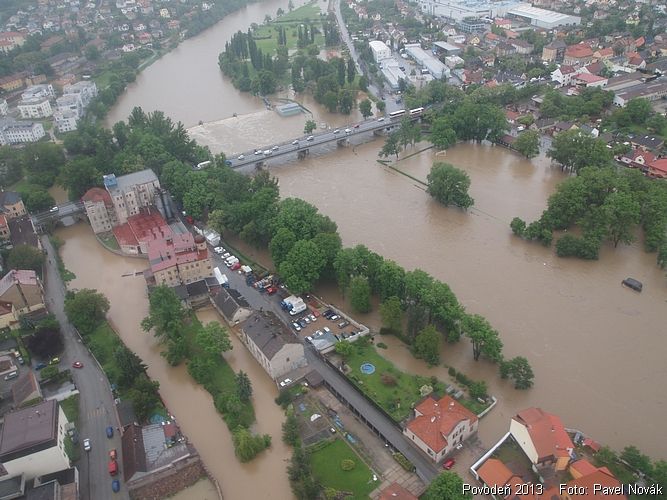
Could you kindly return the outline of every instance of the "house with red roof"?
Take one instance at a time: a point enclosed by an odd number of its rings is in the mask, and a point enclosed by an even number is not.
[[[510,420],[510,434],[519,445],[532,463],[539,467],[551,467],[556,471],[562,471],[566,469],[573,454],[574,446],[562,423],[560,417],[546,412],[540,408],[533,407],[520,412]]]
[[[608,78],[606,78],[585,72],[581,72],[572,79],[572,83],[579,86],[586,87],[597,87],[602,88],[606,86],[608,82]]]
[[[556,500],[598,500],[603,497],[606,500],[627,500],[627,496],[619,493],[621,490],[621,484],[606,467],[596,469],[591,463],[579,467],[584,468],[589,472],[584,475],[577,477],[573,474],[578,474],[577,470],[569,469],[575,479],[574,479],[545,491],[541,498]],[[591,471],[591,468],[596,470]]]
[[[636,148],[631,151],[627,153],[625,153],[618,157],[618,161],[631,168],[639,168],[643,170],[646,169],[648,164],[656,160],[656,158],[654,154],[648,151],[645,151],[640,148]]]
[[[661,158],[648,163],[645,171],[648,176],[654,178],[660,178],[662,179],[667,178],[667,158]]]
[[[211,262],[205,238],[200,235],[194,236],[190,233],[177,234],[171,233],[147,242],[147,251],[150,268],[143,273],[149,284],[173,286],[192,283],[213,275]]]
[[[462,443],[477,431],[478,419],[476,415],[449,396],[445,396],[438,400],[428,396],[414,408],[414,416],[403,430],[403,434],[435,462],[439,462],[453,450],[457,444]]]
[[[581,43],[574,45],[568,46],[565,52],[564,60],[564,64],[569,65],[578,66],[585,65],[593,61],[593,52],[590,46],[586,44]]]

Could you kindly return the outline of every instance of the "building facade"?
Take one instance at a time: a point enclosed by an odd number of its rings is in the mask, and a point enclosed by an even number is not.
[[[0,191],[0,211],[9,219],[24,216],[27,212],[21,197],[19,193],[11,191]]]
[[[94,98],[98,95],[98,90],[94,81],[78,81],[76,83],[65,85],[63,89],[63,96],[70,95],[77,96],[80,98],[83,108],[86,108]]]
[[[147,250],[150,268],[147,272],[147,279],[150,284],[173,286],[195,282],[213,275],[212,266],[205,239],[200,235],[193,237],[191,233],[182,234],[168,234],[161,238],[147,242]]]
[[[65,441],[67,419],[63,411],[55,400],[50,400],[42,403],[5,414],[4,423],[0,436],[0,462],[9,477],[24,475],[26,480],[30,480],[36,477],[56,472],[70,467],[70,462],[65,451]]]
[[[138,214],[141,208],[148,207],[155,204],[155,195],[160,186],[158,178],[152,170],[148,169],[118,177],[113,174],[103,176],[105,189],[109,192],[114,206],[118,223],[122,224],[126,222],[129,216]]]
[[[111,231],[116,224],[115,213],[113,203],[108,192],[101,188],[95,187],[88,190],[82,198],[88,219],[95,234]]]
[[[0,145],[10,145],[24,143],[36,142],[45,136],[45,131],[41,123],[37,122],[22,122],[11,120],[6,120],[0,123]]]
[[[307,365],[305,357],[303,344],[296,341],[278,317],[273,312],[256,312],[244,322],[241,331],[241,339],[253,356],[273,380],[277,380],[291,371]]]
[[[22,119],[27,119],[34,118],[36,119],[49,117],[53,115],[53,110],[48,98],[31,98],[29,99],[25,99],[20,102],[17,107],[20,113]]]
[[[0,301],[11,302],[19,315],[38,310],[45,309],[45,303],[42,286],[41,282],[34,270],[10,270],[0,281]]]
[[[477,431],[478,417],[448,395],[438,400],[429,396],[414,408],[414,415],[403,431],[404,435],[435,462],[439,462],[455,449],[458,444],[463,442]]]

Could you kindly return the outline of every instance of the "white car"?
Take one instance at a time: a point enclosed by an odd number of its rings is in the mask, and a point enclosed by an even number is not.
[[[313,314],[309,314],[308,317],[311,321],[311,322],[315,322],[317,319]]]
[[[323,327],[324,332],[329,333],[331,332],[330,328],[325,326],[326,327]]]
[[[377,121],[380,122],[382,122],[386,119],[383,117],[379,117]]]
[[[59,207],[57,206],[55,206],[53,207],[49,210],[52,214],[53,213],[58,212],[59,211]]]
[[[345,132],[346,134],[350,134],[352,131],[351,129],[347,128],[346,127]]]
[[[222,247],[215,247],[214,250],[215,253],[219,254],[223,254],[225,251],[226,250]]]
[[[338,134],[340,133],[340,129],[335,129],[333,132],[333,134]]]
[[[314,140],[314,136],[310,135],[312,136],[309,136],[305,139],[308,141],[312,141]]]
[[[291,379],[287,378],[279,383],[280,387],[285,387],[290,384],[292,383]]]
[[[298,140],[294,140],[292,143],[292,145],[298,145],[299,143],[299,141]]]
[[[91,440],[88,438],[87,438],[83,440],[83,444],[84,450],[88,452],[89,451],[91,450]]]
[[[276,145],[272,147],[271,150],[274,151],[278,150],[279,148],[280,147]]]
[[[262,151],[260,150],[255,150],[254,153],[254,155],[258,155],[262,154]]]
[[[223,252],[221,255],[222,258],[225,259],[226,259],[232,255],[228,252]]]
[[[244,160],[245,156],[242,154],[238,156],[237,159],[240,160]]]

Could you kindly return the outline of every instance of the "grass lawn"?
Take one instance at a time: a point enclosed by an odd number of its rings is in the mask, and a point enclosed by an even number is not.
[[[315,44],[321,48],[324,44],[324,36],[321,34],[322,28],[321,22],[323,18],[320,15],[321,11],[319,5],[315,2],[305,5],[274,20],[268,24],[259,26],[257,30],[253,33],[257,46],[264,53],[274,54],[276,50],[278,37],[278,28],[285,28],[287,39],[286,47],[289,49],[297,49],[298,33],[297,28],[299,24],[314,24],[312,25],[320,31],[315,36]]]
[[[287,12],[278,18],[274,19],[272,22],[284,23],[287,22],[299,22],[311,20],[320,19],[321,9],[317,2],[312,2],[302,6],[290,12]]]
[[[61,402],[61,406],[69,422],[78,423],[79,415],[79,395],[77,394],[69,397]]]
[[[386,411],[392,418],[398,422],[402,421],[410,415],[412,406],[422,399],[419,389],[426,384],[431,385],[431,380],[424,377],[407,374],[397,369],[386,359],[379,354],[372,345],[362,345],[358,343],[353,344],[354,348],[347,362],[351,370],[347,375],[349,379],[367,395]],[[372,363],[375,367],[375,372],[369,375],[363,374],[360,369],[360,365],[367,362]],[[435,393],[443,394],[446,388],[445,384],[439,381],[434,388]],[[396,382],[388,384],[383,381],[383,374],[387,378],[391,377]]]
[[[353,499],[367,499],[370,493],[378,486],[372,479],[373,474],[369,468],[343,440],[337,439],[327,446],[313,453],[311,459],[314,475],[319,479],[324,487],[330,487],[339,491],[350,492]],[[343,459],[352,459],[355,463],[355,467],[349,471],[345,471],[340,467]]]
[[[119,244],[118,243],[113,233],[105,233],[98,236],[104,245],[114,250],[120,250]]]
[[[113,330],[108,323],[104,322],[93,331],[86,339],[88,347],[102,366],[110,381],[117,380],[119,373],[119,369],[116,364],[113,355],[114,351],[119,347],[122,346],[122,342]]]

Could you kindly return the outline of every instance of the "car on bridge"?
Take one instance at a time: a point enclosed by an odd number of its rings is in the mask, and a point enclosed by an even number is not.
[[[244,160],[245,158],[246,157],[242,154],[238,156],[237,159],[240,160]]]
[[[292,143],[292,145],[298,145],[299,143],[299,141],[298,140],[294,140]]]
[[[52,207],[49,211],[50,213],[54,213],[59,211],[59,207],[57,206]]]
[[[312,136],[309,136],[305,139],[308,141],[312,141],[314,140],[314,136],[310,135]]]

